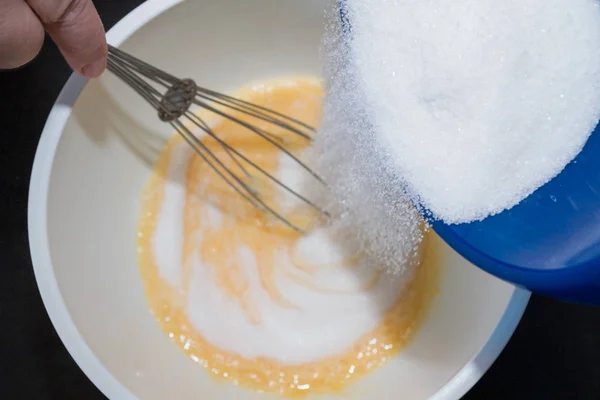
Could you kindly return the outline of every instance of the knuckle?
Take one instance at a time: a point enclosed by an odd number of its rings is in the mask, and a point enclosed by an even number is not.
[[[43,44],[44,38],[44,32],[42,26],[32,14],[19,13],[9,20],[0,20],[0,68],[8,69],[20,67],[33,59],[39,52]]]
[[[67,4],[65,8],[59,18],[58,22],[65,24],[71,24],[78,20],[80,16],[84,13],[86,7],[89,7],[90,3],[89,1],[81,0],[67,0]]]
[[[40,17],[43,23],[48,25],[61,24],[59,25],[71,24],[78,20],[78,18],[82,13],[89,2],[85,0],[60,0],[57,7],[49,9],[45,12],[41,13]]]

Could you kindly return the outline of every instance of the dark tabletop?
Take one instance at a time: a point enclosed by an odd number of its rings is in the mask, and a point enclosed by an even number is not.
[[[60,90],[70,73],[54,45],[47,41],[39,57],[31,63],[18,71],[0,72],[0,247],[2,254],[0,265],[0,399],[66,399],[89,400],[104,398],[79,369],[61,343],[45,311],[36,286],[29,253],[26,216],[29,179],[36,146],[46,118]],[[567,304],[533,296],[523,318],[512,339],[495,364],[464,399],[551,399],[600,400],[600,309]],[[138,0],[95,0],[107,29],[142,1]]]

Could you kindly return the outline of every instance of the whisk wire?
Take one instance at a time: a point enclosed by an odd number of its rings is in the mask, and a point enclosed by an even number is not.
[[[171,121],[171,124],[176,130],[201,157],[214,172],[218,174],[221,178],[247,200],[260,209],[264,208],[259,204],[252,199],[258,196],[254,194],[252,189],[228,169],[207,147],[204,143],[200,140],[179,120]],[[253,196],[249,197],[236,186],[227,176],[228,175],[238,184]],[[217,166],[221,167],[225,172],[221,171]]]
[[[257,192],[229,169],[224,165],[222,161],[211,152],[204,143],[195,136],[189,129],[185,127],[181,121],[175,120],[170,123],[181,135],[187,142],[194,149],[213,171],[240,195],[255,207],[264,212],[268,212],[291,229],[300,233],[304,233],[302,229],[290,221],[260,198]],[[237,185],[241,186],[241,190]]]
[[[205,102],[197,100],[193,103],[220,116],[234,122],[243,127],[244,127],[260,136],[284,153],[289,156],[316,179],[323,183],[323,180],[303,162],[282,145],[272,138],[270,134],[266,134],[263,130],[229,114],[223,112]]]
[[[320,183],[324,184],[323,180],[302,161],[285,147],[286,140],[280,136],[235,116],[236,112],[285,130],[309,141],[315,129],[308,124],[263,106],[197,86],[192,79],[180,79],[145,62],[113,46],[109,46],[108,69],[129,86],[156,110],[161,120],[168,122],[214,172],[238,194],[256,208],[271,215],[295,231],[302,232],[302,228],[296,225],[267,203],[252,184],[257,178],[250,172],[248,167],[261,174],[276,185],[303,202],[324,216],[330,216],[327,212],[289,186],[218,136],[202,118],[189,110],[192,104],[232,122],[256,134],[292,159]],[[241,176],[230,168],[197,136],[179,118],[186,117],[195,126],[215,140],[243,175]]]
[[[191,121],[202,130],[217,140],[217,136],[213,133],[210,127],[203,119],[196,115],[188,111],[186,114]],[[230,158],[238,167],[244,174],[248,178],[252,177],[250,173],[247,170],[235,156],[229,148],[223,144],[219,142],[226,152]]]
[[[238,157],[263,174],[270,180],[289,193],[300,199],[312,208],[327,215],[327,213],[311,201],[287,185],[257,164],[233,147],[214,134],[214,132],[204,124],[209,129],[206,129],[196,122],[197,119],[202,120],[193,114],[188,116],[194,123],[216,141],[227,151],[242,170],[249,176],[252,177],[233,155]]]
[[[267,109],[263,107],[237,99],[200,88],[198,91],[199,97],[214,101],[214,102],[225,106],[283,128],[295,133],[308,140],[312,140],[311,136],[290,124],[273,117],[277,116],[288,120],[293,123],[301,126],[313,133],[315,129],[299,121],[283,115],[272,110]]]
[[[150,103],[150,105],[157,109],[160,105],[159,99],[161,95],[157,90],[139,77],[130,71],[109,58],[107,64],[108,69],[130,86],[143,98]]]
[[[133,56],[113,46],[109,45],[109,55],[117,61],[120,61],[149,79],[161,84],[166,87],[179,83],[182,80],[174,76],[149,64],[144,61]]]

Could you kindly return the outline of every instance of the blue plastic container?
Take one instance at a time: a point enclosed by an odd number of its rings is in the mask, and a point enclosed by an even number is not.
[[[434,230],[455,250],[475,265],[495,276],[539,294],[566,301],[596,305],[600,305],[600,128],[596,127],[581,153],[556,177],[511,209],[479,222],[464,224],[448,225],[438,221],[431,221]],[[348,34],[351,30],[351,24],[344,10],[344,0],[341,0],[341,18],[344,31]]]
[[[477,266],[498,277],[540,294],[568,301],[600,305],[600,130],[597,126],[581,153],[560,174],[513,208],[479,222],[465,224],[449,225],[433,221],[433,228],[451,247]]]

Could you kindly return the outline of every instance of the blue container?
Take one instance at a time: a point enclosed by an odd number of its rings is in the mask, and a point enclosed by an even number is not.
[[[491,274],[540,294],[568,301],[600,305],[600,128],[596,127],[581,153],[559,175],[540,188],[515,207],[479,222],[451,225],[433,221],[433,228],[449,245],[470,261]]]
[[[571,302],[600,305],[600,128],[596,127],[581,153],[555,178],[540,188],[519,204],[511,209],[479,222],[449,225],[436,221],[431,221],[434,230],[455,250],[475,265],[495,276],[539,294]],[[344,8],[345,0],[341,0],[341,16],[343,29],[348,35],[351,26]]]

